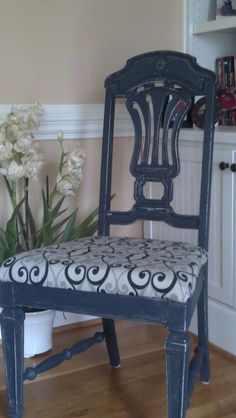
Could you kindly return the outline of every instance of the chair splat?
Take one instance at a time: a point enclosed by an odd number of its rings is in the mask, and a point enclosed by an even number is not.
[[[179,132],[181,123],[188,111],[192,103],[192,99],[191,94],[183,93],[179,87],[176,89],[172,88],[158,87],[153,83],[151,86],[145,87],[141,90],[137,87],[137,91],[128,97],[126,104],[134,125],[135,135],[133,153],[130,164],[130,172],[135,178],[135,190],[134,195],[136,202],[136,206],[146,204],[148,207],[148,200],[144,198],[143,188],[147,182],[161,182],[164,188],[163,198],[155,202],[157,207],[168,207],[173,198],[173,185],[172,181],[179,173],[180,167],[178,145]]]

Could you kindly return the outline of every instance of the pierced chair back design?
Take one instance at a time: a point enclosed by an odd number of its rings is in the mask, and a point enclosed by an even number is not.
[[[214,73],[198,65],[192,56],[174,51],[157,51],[140,55],[128,60],[124,68],[110,75],[105,82],[106,91],[101,169],[98,236],[85,238],[21,253],[4,261],[0,267],[0,304],[3,308],[1,315],[2,334],[9,409],[8,416],[12,418],[23,418],[23,380],[34,380],[38,373],[44,372],[90,347],[105,340],[112,368],[121,366],[115,330],[114,319],[133,320],[141,322],[162,324],[168,327],[169,335],[166,341],[168,418],[185,418],[188,404],[197,376],[206,383],[210,378],[208,343],[207,290],[207,272],[210,196],[213,146],[216,77]],[[93,336],[49,358],[37,366],[23,370],[24,322],[23,305],[98,316],[102,318],[102,329]],[[199,214],[179,214],[172,207],[175,180],[181,170],[181,159],[179,155],[179,134],[194,101],[198,96],[204,96],[206,100],[202,138],[202,164]],[[133,197],[135,204],[127,211],[111,210],[111,187],[114,127],[116,102],[121,97],[124,101],[134,127],[134,144],[130,164],[130,172],[134,179]],[[138,220],[165,222],[176,228],[194,229],[198,231],[198,245],[152,239],[120,237],[110,236],[110,226],[114,224],[125,225]],[[198,315],[198,345],[191,360],[190,349],[191,340],[188,330],[195,307]],[[154,199],[146,197],[145,188],[148,183],[159,183],[163,190],[162,196]],[[191,128],[188,134],[191,140]]]

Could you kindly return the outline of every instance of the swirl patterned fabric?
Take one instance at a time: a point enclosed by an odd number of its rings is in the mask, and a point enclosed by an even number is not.
[[[0,267],[0,281],[21,283],[32,285],[94,292],[148,297],[155,298],[166,298],[184,303],[193,293],[200,270],[207,260],[207,252],[200,247],[185,243],[146,239],[110,237],[92,237],[72,241],[58,245],[46,247],[19,254],[4,261]]]

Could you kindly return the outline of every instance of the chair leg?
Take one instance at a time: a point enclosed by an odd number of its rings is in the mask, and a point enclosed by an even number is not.
[[[119,352],[116,335],[115,326],[114,321],[110,319],[106,319],[102,319],[104,331],[107,333],[106,340],[106,344],[108,353],[110,360],[111,366],[114,368],[119,368],[120,366],[120,359]]]
[[[166,342],[167,368],[167,382],[168,404],[168,418],[185,418],[188,405],[188,384],[189,362],[189,351],[191,343],[191,338],[187,332],[179,333],[171,332]]]
[[[209,355],[208,332],[208,294],[207,283],[205,283],[198,301],[198,307],[197,311],[198,315],[198,329],[199,347],[202,351],[203,355],[202,360],[200,371],[200,378],[202,382],[206,384],[210,382],[210,364]]]
[[[2,310],[1,317],[2,343],[3,349],[6,380],[8,395],[8,414],[9,418],[23,418],[23,384],[24,362],[24,312],[20,309],[12,309],[8,308]]]

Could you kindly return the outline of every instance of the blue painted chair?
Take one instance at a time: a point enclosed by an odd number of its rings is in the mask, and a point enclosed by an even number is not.
[[[113,319],[131,320],[164,325],[170,330],[166,343],[167,369],[168,418],[184,418],[196,377],[207,383],[210,378],[208,344],[207,299],[207,259],[212,158],[214,125],[215,87],[216,79],[212,72],[199,66],[192,56],[172,51],[158,51],[136,56],[128,61],[124,68],[108,77],[105,83],[106,91],[101,173],[99,227],[98,236],[77,240],[63,244],[38,249],[17,255],[3,262],[0,268],[0,306],[4,307],[1,315],[2,337],[9,405],[9,418],[23,418],[23,379],[35,379],[37,374],[59,364],[65,359],[90,347],[93,343],[105,340],[112,367],[119,367],[120,361]],[[23,306],[27,306],[94,315],[102,318],[103,329],[92,337],[50,358],[34,368],[23,369],[23,329],[24,317]],[[202,176],[199,210],[198,215],[185,215],[176,213],[171,206],[175,178],[179,174],[181,166],[178,149],[179,132],[190,109],[195,96],[205,96],[206,102],[204,118]],[[134,126],[135,135],[133,152],[129,170],[134,178],[134,205],[130,210],[121,212],[111,210],[111,179],[115,104],[117,98],[124,98]],[[110,225],[131,223],[139,219],[150,221],[163,221],[174,227],[198,230],[198,245],[177,242],[109,236]],[[193,313],[196,307],[198,311],[199,344],[191,361],[189,357],[191,340],[188,330]],[[162,185],[164,195],[159,199],[150,199],[145,196],[144,186],[150,182],[156,182]]]

